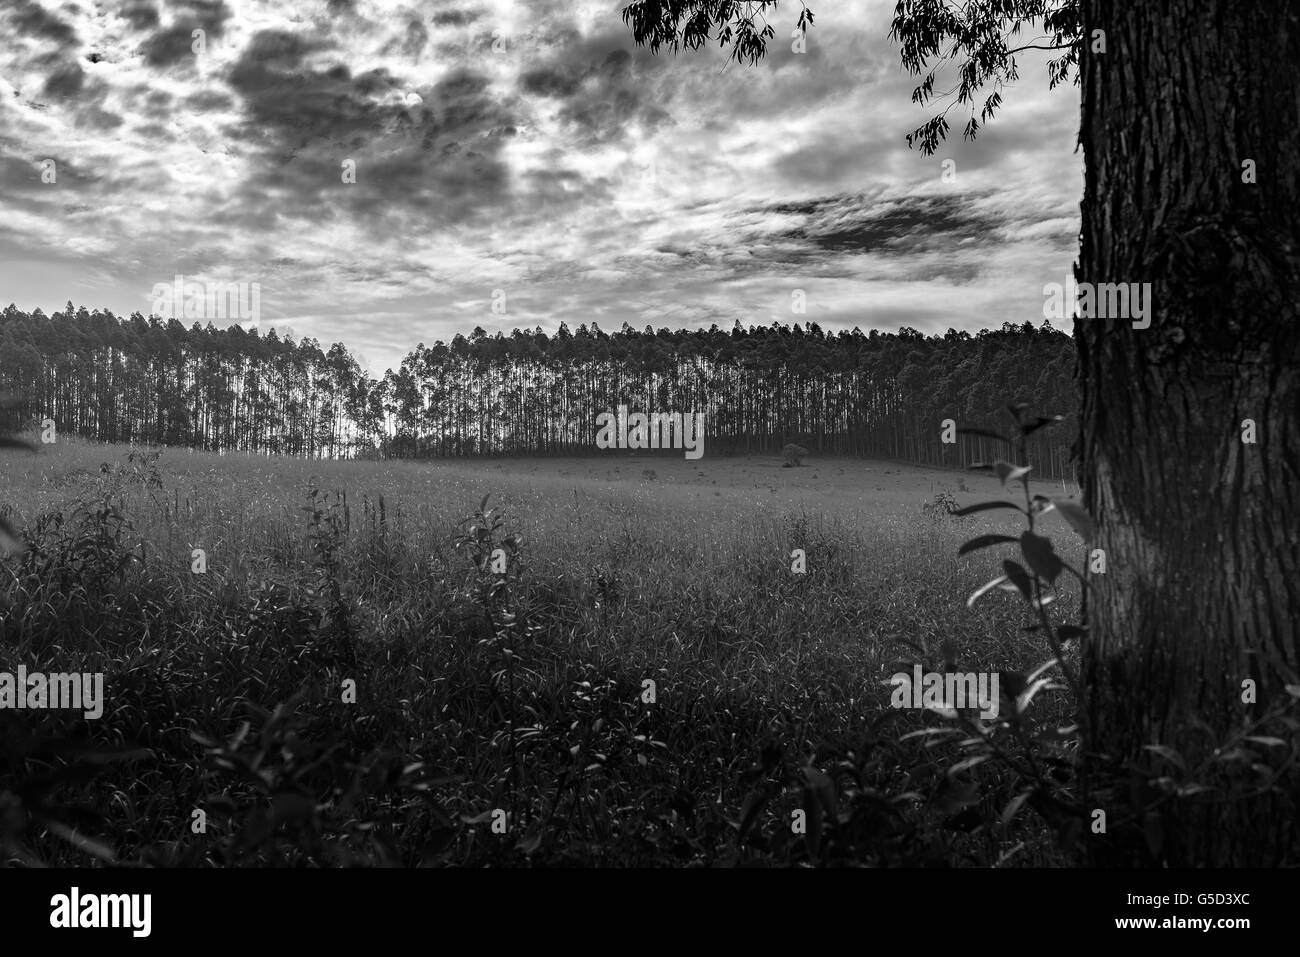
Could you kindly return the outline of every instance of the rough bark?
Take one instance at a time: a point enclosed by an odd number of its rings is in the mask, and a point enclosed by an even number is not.
[[[1191,768],[1207,758],[1223,739],[1278,698],[1300,668],[1300,194],[1300,3],[1187,0],[1127,3],[1083,0],[1082,141],[1086,165],[1078,282],[1152,282],[1154,304],[1150,328],[1134,329],[1132,319],[1100,315],[1076,320],[1082,405],[1080,451],[1085,503],[1099,523],[1096,546],[1105,550],[1108,573],[1094,577],[1085,672],[1093,748],[1153,770],[1161,760],[1143,745],[1173,746]],[[1158,793],[1128,786],[1111,794],[1109,836],[1090,839],[1095,862],[1236,865],[1297,861],[1295,795],[1206,807],[1192,800],[1167,802],[1133,829],[1113,826]],[[1242,681],[1258,682],[1259,704],[1242,703]],[[1257,445],[1241,441],[1246,418],[1256,423]],[[1243,161],[1254,159],[1257,183],[1243,183]],[[1096,29],[1105,31],[1106,53],[1090,52]]]

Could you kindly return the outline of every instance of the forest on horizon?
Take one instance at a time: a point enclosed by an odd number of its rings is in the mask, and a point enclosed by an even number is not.
[[[422,457],[596,454],[597,415],[623,406],[642,412],[704,412],[707,454],[771,454],[792,441],[820,454],[883,457],[936,466],[959,467],[996,457],[999,451],[978,436],[961,435],[956,445],[940,443],[941,423],[950,418],[960,427],[1002,429],[1006,404],[1026,401],[1034,413],[1062,415],[1065,427],[1032,435],[1028,453],[1038,475],[1073,476],[1069,437],[1077,431],[1074,340],[1049,324],[1005,323],[1000,329],[927,336],[914,329],[825,332],[814,322],[719,330],[622,329],[610,334],[591,322],[548,335],[539,328],[489,336],[482,328],[427,347],[422,342],[380,378],[369,376],[343,342],[324,347],[314,339],[194,323],[134,313],[126,318],[69,304],[61,313],[25,312],[11,304],[0,315],[0,392],[18,400],[0,426],[14,432],[51,418],[59,432],[96,440],[311,457]]]

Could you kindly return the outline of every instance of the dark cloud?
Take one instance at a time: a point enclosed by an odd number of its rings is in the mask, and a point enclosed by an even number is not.
[[[862,196],[846,196],[764,207],[765,212],[805,216],[805,223],[778,235],[780,239],[798,241],[823,250],[838,252],[858,252],[891,255],[914,254],[967,238],[987,237],[1006,226],[1002,218],[974,210],[971,205],[972,196],[912,196],[890,200],[868,199]]]
[[[84,71],[78,63],[74,62],[60,67],[48,77],[43,90],[45,96],[54,99],[62,99],[74,96],[81,92],[85,79]]]
[[[224,34],[224,26],[231,14],[223,0],[168,0],[167,10],[176,17],[171,24],[153,34],[142,44],[141,49],[147,63],[155,68],[168,67],[190,61],[193,56],[194,30],[203,30],[208,40],[219,38]]]
[[[0,152],[0,189],[5,194],[7,204],[15,194],[24,193],[38,188],[42,185],[40,177],[41,172],[38,162]]]
[[[460,9],[438,11],[429,19],[434,26],[464,26],[477,20],[480,16],[478,12]]]
[[[402,45],[402,52],[408,56],[416,56],[422,51],[429,38],[428,30],[421,21],[413,19],[408,22],[405,38]]]
[[[92,129],[107,131],[115,129],[123,124],[123,118],[117,114],[104,109],[99,104],[92,104],[77,113],[77,121],[78,125],[86,126]]]
[[[860,181],[864,170],[882,169],[897,155],[900,136],[892,136],[877,130],[868,138],[843,136],[838,130],[814,130],[774,161],[773,169],[794,186],[820,185],[823,189]]]
[[[4,0],[4,4],[0,6],[0,15],[7,15],[12,28],[22,37],[42,39],[53,43],[61,47],[70,47],[78,44],[78,37],[74,28],[33,0]]]
[[[569,215],[579,206],[609,202],[614,198],[616,192],[608,180],[601,178],[589,180],[576,171],[563,168],[564,155],[558,151],[552,156],[553,168],[529,170],[521,176],[523,187],[519,202],[527,207],[520,210],[535,222],[553,221],[556,216]]]
[[[62,155],[49,155],[17,156],[7,152],[0,152],[0,194],[4,194],[6,206],[31,210],[47,210],[66,201],[69,191],[79,192],[102,183],[103,177],[90,172],[77,163]],[[42,182],[42,163],[48,159],[53,160],[57,180],[52,185]]]
[[[117,13],[128,21],[134,29],[139,30],[151,29],[159,25],[160,20],[157,8],[151,0],[127,0]]]
[[[626,48],[630,42],[620,34],[605,34],[584,38],[569,27],[557,26],[531,38],[550,51],[549,59],[521,73],[518,83],[521,93],[563,100],[560,117],[577,137],[576,148],[587,148],[624,139],[628,126],[635,124],[649,132],[671,121],[670,113],[655,99],[648,75],[657,69],[650,58],[638,58]]]
[[[182,21],[191,22],[215,36],[220,36],[223,32],[225,22],[231,17],[231,12],[223,0],[167,0],[167,9]]]
[[[192,31],[198,27],[195,21],[187,21],[178,23],[154,33],[141,45],[141,50],[147,63],[153,67],[168,67],[191,59],[193,55],[192,45],[194,41]]]
[[[143,97],[148,116],[155,118],[161,118],[171,113],[174,97],[168,92],[160,90],[151,90]]]
[[[520,87],[525,92],[534,95],[567,98],[575,93],[579,84],[578,78],[572,71],[550,67],[540,67],[523,72],[520,78]]]
[[[234,104],[232,98],[228,95],[218,91],[202,90],[186,98],[184,102],[187,110],[196,113],[200,113],[212,110],[227,110]]]
[[[383,68],[354,76],[345,63],[319,68],[306,65],[306,56],[323,48],[296,34],[270,30],[256,35],[229,73],[229,82],[244,104],[246,119],[239,131],[240,138],[260,149],[264,161],[254,180],[250,199],[256,206],[269,196],[317,215],[351,214],[389,230],[394,216],[435,216],[443,222],[463,221],[506,200],[509,182],[499,149],[516,132],[513,117],[492,97],[487,78],[467,70],[455,71],[430,88],[410,92]],[[341,163],[349,158],[357,164],[357,183],[341,183]],[[405,96],[416,91],[424,103],[408,107]]]

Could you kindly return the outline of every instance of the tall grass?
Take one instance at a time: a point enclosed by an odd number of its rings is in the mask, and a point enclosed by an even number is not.
[[[454,864],[1038,864],[1063,862],[1043,821],[1028,815],[1000,819],[1016,785],[990,764],[952,773],[952,750],[912,733],[933,723],[925,713],[890,709],[887,676],[920,661],[927,669],[1029,671],[1042,655],[1020,636],[1026,613],[1007,595],[966,610],[962,597],[990,576],[991,557],[955,557],[960,542],[985,526],[916,503],[906,514],[864,515],[819,498],[813,506],[734,489],[696,489],[477,468],[248,458],[64,444],[13,464],[0,500],[14,500],[28,549],[0,569],[0,670],[105,672],[105,715],[0,711],[0,836],[8,862],[225,865]],[[473,555],[488,535],[489,556],[509,537],[504,575]],[[807,574],[791,573],[791,549],[806,550]],[[206,573],[192,573],[195,548],[205,551]],[[1060,695],[1044,706],[1070,713]]]

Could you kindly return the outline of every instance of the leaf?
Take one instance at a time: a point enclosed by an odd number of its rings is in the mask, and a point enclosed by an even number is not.
[[[983,595],[1007,581],[1006,575],[994,579],[977,589],[967,600],[967,607],[970,608]]]
[[[970,769],[988,760],[992,756],[987,754],[982,754],[966,758],[958,762],[949,768],[946,773],[950,777],[956,776],[962,772]]]
[[[1050,679],[1040,678],[1031,682],[1027,689],[1017,696],[1017,713],[1022,713],[1027,709],[1038,692],[1046,688],[1059,688],[1063,686],[1053,683]]]
[[[1064,416],[1059,415],[1051,416],[1036,416],[1033,422],[1022,425],[1021,430],[1023,436],[1027,437],[1042,428],[1054,425],[1064,420]]]
[[[489,493],[484,495],[480,504],[478,511],[482,513],[486,507],[488,501],[491,493]]]
[[[994,469],[997,473],[1004,487],[1005,487],[1008,481],[1013,481],[1022,478],[1030,472],[1032,467],[1028,466],[1015,466],[1004,461],[999,461],[994,464]]]
[[[1037,575],[1053,584],[1063,569],[1063,563],[1055,553],[1050,540],[1025,530],[1020,537],[1021,550],[1028,565]]]
[[[968,541],[962,545],[958,552],[958,556],[983,548],[1002,543],[1013,543],[1017,541],[1014,537],[995,534],[990,534],[977,537]]]
[[[531,855],[540,847],[543,837],[543,831],[539,826],[535,831],[522,835],[514,847],[526,855]]]
[[[1032,601],[1033,597],[1032,583],[1024,567],[1012,560],[1004,560],[1003,565],[1004,569],[1007,573],[1005,577],[1026,599]]]
[[[931,728],[913,732],[900,736],[900,741],[918,737],[928,739],[921,743],[926,748],[936,747],[946,742],[950,742],[952,738],[958,737],[963,733],[959,730],[944,726],[944,728]]]
[[[1240,760],[1249,760],[1250,755],[1242,749],[1238,747],[1234,747],[1214,755],[1213,760],[1217,763],[1225,763]]]
[[[1020,793],[1011,799],[1005,807],[1001,815],[1001,822],[1005,827],[1012,820],[1032,794],[1032,790],[1028,790]]]
[[[1163,745],[1154,744],[1152,745],[1145,745],[1143,749],[1151,751],[1167,759],[1181,770],[1185,771],[1186,767],[1184,759],[1178,752],[1171,748]]]
[[[996,500],[963,507],[953,512],[953,516],[963,516],[985,511],[1004,509],[1008,509],[1023,513],[1023,509],[1011,502],[1003,500]]]
[[[1250,741],[1268,746],[1286,746],[1286,741],[1277,737],[1265,736],[1245,736],[1244,740]]]
[[[1053,667],[1060,665],[1060,661],[1056,658],[1052,658],[1042,664],[1027,676],[1027,680],[1031,682],[1037,680],[1043,674]]]
[[[114,851],[101,841],[91,838],[60,822],[50,819],[46,819],[42,822],[53,833],[78,849],[102,860],[106,863],[112,865],[117,863]]]
[[[1081,537],[1086,541],[1092,541],[1093,535],[1093,523],[1091,517],[1086,510],[1076,503],[1059,499],[1052,499],[1052,505]]]
[[[970,435],[982,437],[1002,442],[1010,448],[1011,442],[1006,436],[989,430],[977,428],[959,428],[955,431],[960,435]]]

